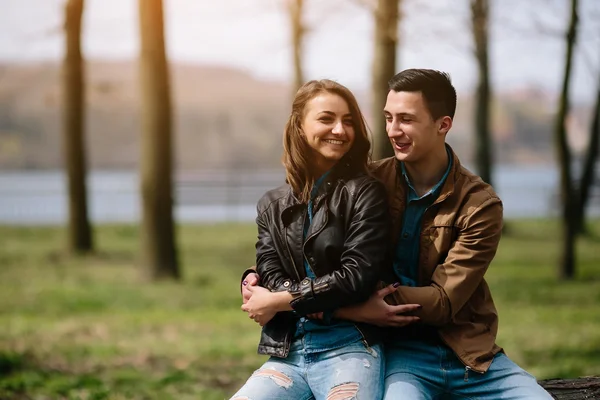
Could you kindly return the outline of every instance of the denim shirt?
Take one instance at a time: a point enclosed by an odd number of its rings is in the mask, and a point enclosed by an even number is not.
[[[295,339],[302,339],[304,343],[304,350],[308,353],[314,353],[339,348],[362,339],[362,336],[353,323],[347,321],[335,320],[331,320],[331,312],[325,312],[323,321],[313,320],[304,317],[300,317],[296,325]],[[307,211],[308,218],[305,220],[304,233],[304,240],[313,218],[313,200],[318,192],[319,187],[329,173],[328,171],[316,181],[311,192],[311,197],[308,204]],[[305,257],[304,264],[307,277],[314,279],[316,277]]]
[[[408,187],[406,207],[403,217],[400,234],[397,242],[393,266],[395,273],[403,286],[417,286],[418,275],[419,249],[422,217],[429,206],[431,206],[438,197],[451,169],[452,163],[452,153],[446,148],[449,160],[447,168],[441,180],[429,191],[421,197],[418,196],[408,177],[404,163],[401,163],[402,174],[407,183]]]

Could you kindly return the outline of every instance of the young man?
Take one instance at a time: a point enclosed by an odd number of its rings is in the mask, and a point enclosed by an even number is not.
[[[392,213],[395,250],[393,268],[385,278],[389,282],[398,282],[379,291],[363,304],[338,310],[335,317],[391,327],[386,349],[385,399],[430,399],[446,396],[451,398],[518,399],[549,399],[553,398],[530,375],[510,360],[495,342],[498,325],[498,316],[484,275],[497,250],[502,228],[502,204],[492,187],[462,167],[458,158],[445,142],[446,135],[451,129],[456,106],[456,92],[447,74],[435,70],[409,69],[398,74],[389,81],[389,91],[384,111],[387,120],[386,128],[395,156],[373,164],[373,174],[385,184]],[[398,315],[393,304],[421,304],[421,308],[410,315]],[[244,279],[250,284],[255,284],[257,276],[251,275]]]

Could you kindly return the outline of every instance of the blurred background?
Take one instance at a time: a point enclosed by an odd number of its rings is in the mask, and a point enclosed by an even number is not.
[[[374,159],[390,155],[382,115],[389,78],[404,68],[431,68],[449,72],[458,93],[457,116],[447,139],[466,166],[494,186],[505,204],[505,235],[487,276],[498,306],[501,321],[498,342],[518,362],[540,378],[600,375],[600,163],[598,159],[600,128],[600,3],[593,0],[329,0],[138,0],[0,0],[0,398],[223,398],[231,394],[264,359],[255,355],[260,329],[239,310],[239,275],[254,262],[255,204],[265,191],[283,183],[281,136],[295,88],[308,79],[334,78],[354,91],[372,130]]]

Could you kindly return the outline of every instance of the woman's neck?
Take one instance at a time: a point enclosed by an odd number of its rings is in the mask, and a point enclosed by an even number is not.
[[[312,165],[311,170],[311,174],[315,182],[317,180],[334,167],[336,163],[328,163],[326,164],[322,162],[321,163],[317,162],[316,162]]]

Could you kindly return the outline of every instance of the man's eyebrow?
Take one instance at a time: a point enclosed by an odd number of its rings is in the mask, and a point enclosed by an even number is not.
[[[404,116],[413,117],[413,118],[416,117],[416,114],[411,113],[407,112],[403,112],[397,113],[394,114],[386,110],[384,110],[384,114],[394,115],[402,117]]]

